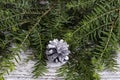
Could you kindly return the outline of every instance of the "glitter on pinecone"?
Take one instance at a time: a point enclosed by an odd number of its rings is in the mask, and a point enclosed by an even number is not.
[[[57,62],[67,62],[65,61],[69,60],[68,54],[69,56],[70,52],[68,48],[69,46],[65,41],[61,39],[62,40],[54,39],[53,41],[49,41],[49,44],[47,46],[46,54],[48,61]]]

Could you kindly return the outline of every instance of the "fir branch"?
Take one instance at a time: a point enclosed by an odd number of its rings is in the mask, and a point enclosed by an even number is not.
[[[84,35],[80,37],[77,41],[77,42],[82,39],[88,36],[93,33],[97,30],[108,25],[111,25],[112,23],[111,21],[110,23],[104,24],[100,26],[97,27],[91,31]]]
[[[107,48],[109,44],[110,40],[112,36],[112,33],[114,28],[113,23],[112,24],[109,35],[108,34],[108,39],[107,40],[104,48],[101,54],[100,58],[101,60],[103,56],[105,51],[106,51]]]
[[[0,31],[2,31],[12,28],[14,26],[20,26],[26,23],[31,22],[29,21],[25,21],[23,22],[17,23],[9,27],[4,28],[0,29]]]
[[[116,8],[116,9],[111,10],[107,12],[95,17],[96,18],[91,19],[90,21],[85,24],[84,24],[73,32],[72,35],[72,36],[77,32],[83,27],[84,27],[89,24],[92,23],[92,22],[97,20],[97,19],[102,17],[111,13],[119,10],[120,8]]]
[[[1,59],[0,66],[0,71],[4,68],[6,68],[3,72],[2,76],[0,73],[0,80],[4,74],[4,72],[7,73],[12,68],[8,67],[6,67],[1,63],[4,62],[6,66],[7,65],[13,66],[11,60],[15,59],[18,63],[18,59],[14,56],[19,55],[19,49],[23,48],[22,49],[30,47],[34,50],[35,59],[37,60],[36,64],[34,65],[34,69],[33,71],[34,77],[38,77],[38,76],[43,74],[44,70],[46,70],[46,68],[45,53],[44,55],[46,45],[50,39],[58,38],[59,39],[64,38],[69,43],[72,54],[70,54],[70,59],[66,66],[62,68],[63,70],[62,74],[64,74],[66,80],[92,80],[97,79],[99,80],[99,76],[96,71],[100,69],[107,68],[113,68],[116,64],[114,59],[115,55],[115,50],[117,49],[116,44],[117,46],[120,39],[119,40],[120,33],[119,35],[120,30],[119,26],[120,20],[120,1],[118,0],[89,0],[87,1],[83,0],[69,1],[65,0],[53,1],[55,0],[49,1],[49,5],[43,5],[42,6],[37,2],[39,1],[30,0],[32,1],[26,0],[21,0],[19,1],[11,0],[0,1],[0,7],[1,11],[0,16],[0,52],[1,50],[0,59]],[[9,44],[11,44],[12,43],[16,43],[18,48],[14,48],[10,50],[8,50]],[[7,51],[10,51],[9,54],[8,56]],[[8,8],[9,5],[13,7]]]
[[[19,13],[21,14],[17,14],[9,16],[3,19],[4,18],[0,19],[0,21],[2,21],[7,20],[18,16],[26,14],[24,13]]]
[[[29,36],[30,34],[35,28],[39,23],[44,16],[47,15],[52,8],[51,8],[44,13],[43,14],[43,15],[39,17],[39,19],[34,25],[32,28],[32,30],[31,28],[23,41],[21,45],[21,47]]]
[[[82,8],[80,7],[84,8],[90,4],[90,3],[94,3],[95,1],[96,0],[91,0],[85,1],[80,0],[76,1],[72,1],[67,4],[67,6],[69,9],[72,8],[76,9],[77,8]]]

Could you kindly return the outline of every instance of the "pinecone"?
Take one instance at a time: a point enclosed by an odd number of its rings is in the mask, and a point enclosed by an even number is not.
[[[65,62],[69,59],[68,54],[69,56],[70,52],[68,48],[69,46],[65,41],[61,39],[62,40],[54,39],[53,41],[49,41],[49,44],[47,46],[46,55],[48,60],[54,62]]]

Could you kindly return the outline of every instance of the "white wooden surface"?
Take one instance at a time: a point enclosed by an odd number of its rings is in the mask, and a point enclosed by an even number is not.
[[[103,71],[101,74],[100,72],[101,78],[101,80],[120,80],[120,53],[119,51],[117,58],[116,58],[118,65],[117,71],[112,72],[108,71]]]
[[[8,75],[3,76],[5,77],[5,80],[63,80],[63,78],[61,77],[57,77],[57,72],[56,74],[57,69],[59,69],[62,64],[57,64],[49,62],[47,62],[47,67],[46,65],[48,72],[43,74],[46,74],[44,76],[40,76],[40,77],[36,79],[32,78],[33,74],[32,74],[34,63],[35,65],[35,61],[29,60],[27,63],[26,60],[30,55],[31,57],[32,52],[31,54],[31,51],[28,50],[28,51],[24,53],[23,51],[20,55],[21,59],[21,61],[19,61],[19,65],[17,62],[16,65],[16,70],[13,71]]]
[[[57,75],[56,70],[59,69],[59,68],[61,64],[58,65],[57,63],[57,65],[52,63],[48,62],[47,69],[48,67],[48,72],[44,74],[46,75],[40,77],[37,79],[32,78],[32,75],[34,74],[31,73],[33,69],[32,67],[34,66],[35,62],[36,61],[28,60],[30,61],[26,62],[27,57],[31,55],[31,51],[28,50],[26,53],[21,53],[21,60],[18,65],[18,63],[16,63],[16,70],[15,70],[8,75],[5,75],[5,80],[65,80],[61,77],[60,77],[55,76]],[[120,54],[118,54],[118,58],[116,59],[119,65],[117,66],[119,66],[118,71],[114,72],[105,71],[101,73],[100,72],[101,78],[101,80],[120,80]]]

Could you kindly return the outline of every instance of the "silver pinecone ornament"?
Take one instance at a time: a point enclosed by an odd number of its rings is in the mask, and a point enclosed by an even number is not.
[[[62,40],[54,39],[53,41],[49,41],[49,44],[47,46],[46,54],[48,61],[54,62],[58,63],[56,62],[62,62],[62,63],[67,61],[69,59],[68,54],[69,56],[70,52],[68,48],[69,46],[65,41],[61,39]]]

